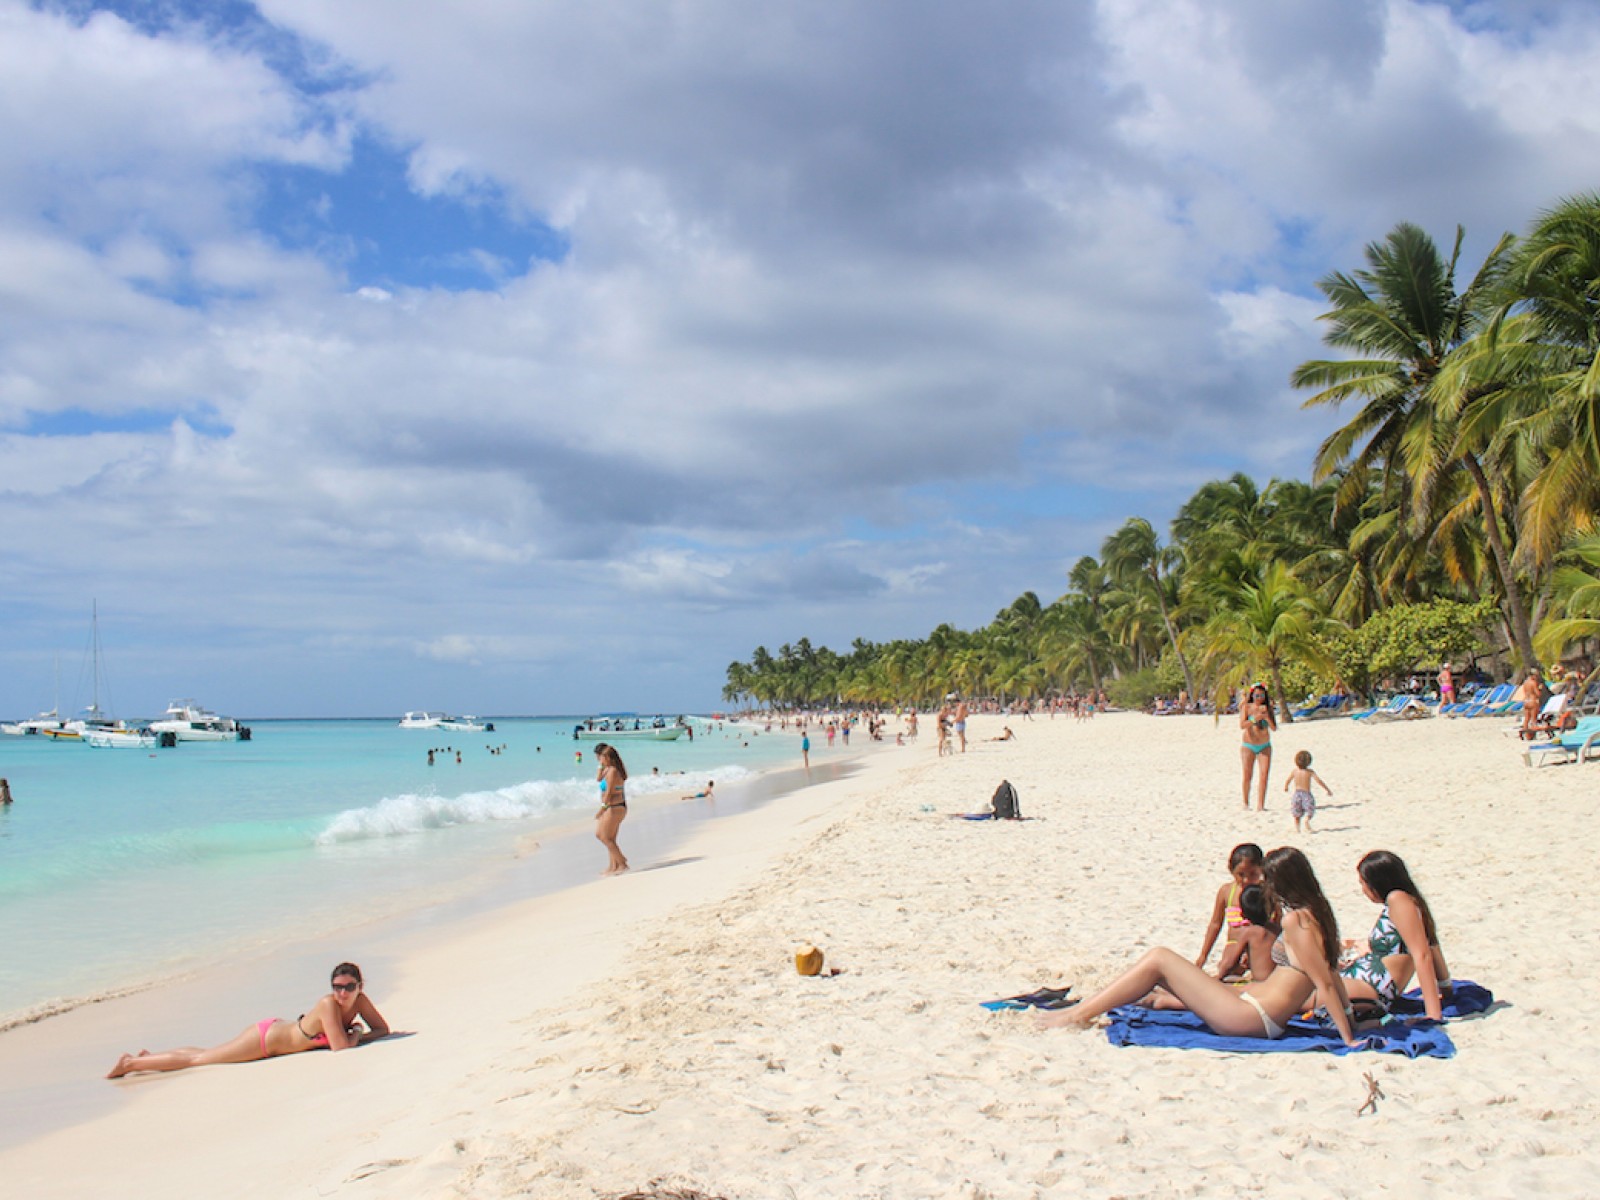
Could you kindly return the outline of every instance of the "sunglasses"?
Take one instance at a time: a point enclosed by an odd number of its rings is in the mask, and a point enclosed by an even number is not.
[[[334,991],[340,993],[354,993],[362,986],[358,983],[349,983],[343,984],[334,982],[331,986]]]

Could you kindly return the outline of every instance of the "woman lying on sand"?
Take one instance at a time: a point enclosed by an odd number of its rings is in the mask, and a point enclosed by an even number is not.
[[[1076,1007],[1041,1017],[1040,1027],[1067,1026],[1086,1029],[1095,1018],[1117,1006],[1134,1003],[1158,987],[1165,988],[1215,1032],[1227,1036],[1282,1038],[1288,1021],[1306,1008],[1312,996],[1331,1019],[1346,1045],[1356,1045],[1347,996],[1337,969],[1339,942],[1336,919],[1307,859],[1298,849],[1283,847],[1268,853],[1262,867],[1269,896],[1282,909],[1282,932],[1271,952],[1276,967],[1266,979],[1238,989],[1210,975],[1190,960],[1168,948],[1152,949],[1117,980]]]
[[[1352,1000],[1375,1001],[1388,1009],[1416,976],[1427,1017],[1433,1020],[1442,1020],[1442,992],[1451,987],[1450,975],[1441,950],[1430,909],[1399,856],[1380,850],[1365,855],[1357,866],[1364,894],[1373,902],[1383,906],[1361,956],[1342,969],[1343,983]]]
[[[360,968],[352,963],[340,963],[331,974],[332,990],[295,1021],[267,1018],[248,1027],[235,1038],[214,1048],[186,1047],[158,1053],[123,1054],[106,1078],[115,1079],[131,1073],[174,1071],[201,1065],[248,1062],[324,1047],[337,1051],[388,1035],[389,1026],[370,999],[363,993]],[[366,1024],[366,1033],[358,1033],[357,1018]]]

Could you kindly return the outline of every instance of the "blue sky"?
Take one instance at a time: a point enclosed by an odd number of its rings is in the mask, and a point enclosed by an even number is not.
[[[802,637],[837,647],[984,623],[1025,589],[1059,596],[1069,567],[1131,514],[1164,526],[1198,484],[1233,472],[1302,478],[1335,413],[1305,413],[1285,381],[1295,363],[1319,354],[1315,280],[1406,219],[1446,241],[1464,224],[1467,262],[1551,203],[1600,180],[1600,115],[1591,103],[1600,14],[1591,4],[1146,0],[988,5],[900,0],[858,6],[682,0],[603,6],[560,0],[444,6],[394,0],[0,4],[0,505],[8,533],[0,617],[0,716],[51,705],[76,705],[91,602],[97,600],[116,708],[139,716],[183,695],[239,715],[386,714],[423,706],[482,712],[714,708],[728,661]]]

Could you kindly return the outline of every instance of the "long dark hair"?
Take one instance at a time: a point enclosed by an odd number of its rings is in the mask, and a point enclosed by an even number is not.
[[[1413,880],[1405,863],[1398,855],[1382,850],[1375,850],[1364,856],[1358,863],[1358,874],[1374,894],[1385,900],[1391,892],[1400,891],[1410,896],[1417,904],[1423,915],[1429,945],[1437,944],[1436,927],[1428,904]]]
[[[1309,912],[1319,928],[1325,957],[1330,968],[1336,968],[1340,952],[1340,942],[1336,917],[1308,860],[1302,852],[1292,847],[1281,847],[1266,854],[1263,866],[1265,884],[1274,902],[1284,909],[1303,909]]]
[[[347,961],[336,966],[330,974],[330,982],[342,975],[354,978],[359,984],[364,982],[360,968],[354,964]]]
[[[614,767],[619,773],[620,777],[624,781],[629,777],[620,755],[614,746],[603,742],[596,745],[595,750],[596,754],[606,766]]]

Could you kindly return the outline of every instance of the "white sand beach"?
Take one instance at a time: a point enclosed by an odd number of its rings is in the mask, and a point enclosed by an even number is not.
[[[939,760],[930,735],[914,746],[871,748],[858,776],[789,793],[756,810],[705,825],[665,863],[436,931],[392,962],[365,964],[373,996],[401,1037],[354,1050],[103,1083],[111,1099],[79,1123],[0,1152],[8,1192],[28,1196],[608,1197],[668,1185],[736,1200],[776,1197],[1579,1195],[1592,1191],[1600,1034],[1586,1006],[1600,951],[1589,902],[1600,843],[1592,812],[1600,766],[1526,769],[1503,721],[1436,719],[1369,728],[1342,718],[1281,728],[1267,813],[1243,811],[1233,723],[1113,714],[1087,722],[1007,719],[1018,740],[995,744],[998,718],[975,718],[969,754]],[[1402,854],[1431,902],[1454,974],[1492,988],[1502,1006],[1451,1026],[1454,1060],[1113,1048],[1101,1033],[1040,1032],[1028,1013],[984,1011],[981,1001],[1060,983],[1087,994],[1156,943],[1196,953],[1230,847],[1243,839],[1306,850],[1348,936],[1364,936],[1376,913],[1356,884],[1355,861],[1374,847]],[[203,1010],[170,988],[7,1033],[0,1060],[39,1075],[108,1067],[122,1050],[161,1044],[153,1014],[177,1012],[190,1039],[222,1040],[262,1013]],[[1311,835],[1293,836],[1283,782],[1291,753],[1304,747],[1332,788]],[[1002,777],[1018,786],[1024,823],[953,822],[945,814],[984,807]],[[798,977],[791,956],[807,941],[822,947],[836,976]],[[318,996],[327,965],[285,964],[295,995]],[[1383,1096],[1364,1116],[1371,1074]]]

